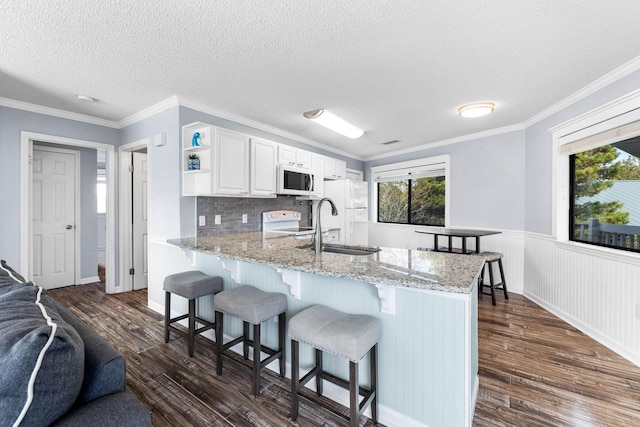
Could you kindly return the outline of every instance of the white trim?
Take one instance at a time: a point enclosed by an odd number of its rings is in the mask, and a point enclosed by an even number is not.
[[[151,117],[159,113],[167,110],[174,107],[179,106],[178,97],[175,95],[158,103],[144,109],[119,121],[118,122],[118,128],[122,129],[133,124]]]
[[[82,231],[81,204],[80,200],[81,192],[80,184],[81,180],[81,151],[62,148],[45,146],[41,145],[35,145],[32,150],[51,152],[72,155],[74,159],[74,231],[74,272],[73,285],[77,284],[80,281],[82,264],[81,259],[82,248],[81,241]],[[30,265],[33,266],[33,247],[30,254]]]
[[[48,107],[7,98],[0,97],[0,106],[25,111],[66,119],[102,126],[119,129],[117,122],[96,117]]]
[[[133,276],[129,274],[129,268],[133,268],[132,241],[132,225],[130,220],[129,220],[132,208],[131,197],[132,199],[132,175],[129,171],[129,165],[131,165],[132,156],[132,152],[137,151],[142,148],[147,148],[150,142],[149,138],[144,138],[133,142],[122,145],[118,148],[119,180],[119,198],[118,220],[120,225],[119,232],[119,284],[114,290],[114,292],[124,292],[133,290]]]
[[[37,133],[21,131],[20,136],[20,262],[20,271],[27,281],[32,279],[32,250],[31,227],[32,216],[31,209],[31,180],[31,163],[33,144],[34,140],[39,142],[98,149],[104,149],[106,153],[106,177],[108,185],[107,197],[106,248],[106,284],[105,289],[107,293],[112,293],[115,286],[115,192],[110,189],[115,188],[115,160],[115,147],[108,144]]]
[[[77,284],[79,285],[83,285],[95,283],[100,281],[99,276],[93,276],[95,277],[90,277],[82,278],[79,280]]]

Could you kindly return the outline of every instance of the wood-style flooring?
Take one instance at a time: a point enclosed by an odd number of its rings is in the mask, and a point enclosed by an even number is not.
[[[507,302],[499,298],[497,307],[492,307],[489,296],[481,298],[479,304],[479,364],[480,388],[473,426],[640,426],[640,368],[632,364],[520,295],[512,294]],[[168,345],[163,342],[163,316],[147,308],[146,290],[107,296],[101,283],[53,290],[50,294],[115,346],[127,359],[127,390],[138,398],[150,410],[153,426],[335,426],[335,422],[320,412],[302,404],[297,423],[289,420],[289,381],[268,372],[263,375],[261,398],[252,397],[249,373],[230,364],[225,364],[223,376],[215,374],[214,343],[197,336],[195,357],[187,357],[185,339],[173,335]],[[373,427],[372,421],[363,419],[360,426]],[[336,404],[335,410],[345,412],[346,408]]]

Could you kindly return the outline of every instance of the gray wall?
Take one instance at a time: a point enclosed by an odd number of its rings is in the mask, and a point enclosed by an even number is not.
[[[434,148],[372,161],[365,162],[365,180],[371,182],[371,167],[387,164],[446,154],[450,155],[450,174],[451,204],[450,209],[451,227],[471,227],[510,230],[524,230],[525,180],[525,134],[524,130]]]
[[[2,197],[0,212],[0,257],[16,268],[20,267],[20,237],[19,233],[20,215],[20,131],[26,131],[116,145],[119,141],[119,131],[116,129],[59,118],[0,106],[0,193]]]

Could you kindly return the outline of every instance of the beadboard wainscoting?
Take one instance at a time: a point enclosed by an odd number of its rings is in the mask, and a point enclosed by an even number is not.
[[[524,269],[524,233],[517,231],[501,230],[501,234],[486,236],[481,238],[481,250],[499,252],[504,254],[503,261],[508,291],[522,294],[524,289],[523,273]],[[423,231],[425,227],[419,227],[374,223],[369,223],[369,246],[377,246],[416,249],[420,247],[433,248],[433,236],[414,232],[417,230]],[[460,227],[458,228],[473,229],[470,227]],[[454,242],[454,246],[461,244]],[[473,243],[470,247],[474,248]]]
[[[525,238],[524,269],[524,295],[554,314],[640,367],[640,257],[635,254],[619,254],[612,250],[586,247],[584,245],[558,242],[550,237],[531,234],[526,234]]]

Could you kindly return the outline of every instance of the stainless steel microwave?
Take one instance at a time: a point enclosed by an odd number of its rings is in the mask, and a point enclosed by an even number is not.
[[[287,165],[277,165],[277,193],[287,195],[309,195],[312,193],[314,186],[314,175],[312,171],[298,168]]]

